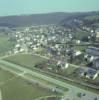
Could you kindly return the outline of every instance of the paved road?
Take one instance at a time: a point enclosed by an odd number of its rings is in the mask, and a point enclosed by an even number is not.
[[[88,91],[85,90],[78,87],[76,87],[74,86],[61,81],[48,76],[46,76],[40,73],[33,71],[30,70],[21,66],[14,64],[12,64],[12,63],[1,60],[0,59],[0,63],[3,64],[7,65],[9,68],[13,68],[13,67],[21,71],[23,71],[30,74],[34,76],[42,79],[55,84],[65,88],[69,88],[69,92],[65,95],[69,95],[71,97],[76,98],[73,100],[94,100],[94,98],[98,96],[99,98],[99,95],[95,93]],[[79,99],[80,98],[77,98],[76,94],[77,96],[77,93],[81,92],[79,93],[85,93],[86,95],[86,96]]]

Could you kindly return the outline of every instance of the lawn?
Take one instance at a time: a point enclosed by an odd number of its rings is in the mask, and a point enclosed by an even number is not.
[[[46,60],[46,59],[43,58],[35,55],[29,54],[19,54],[17,55],[8,57],[4,59],[4,60],[15,63],[16,64],[22,65],[23,66],[27,68],[33,69],[34,66],[39,63]]]
[[[4,54],[13,48],[15,44],[15,42],[12,42],[10,41],[8,36],[6,35],[0,35],[0,56]]]

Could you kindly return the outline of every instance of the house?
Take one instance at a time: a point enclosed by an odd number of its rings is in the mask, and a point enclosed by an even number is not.
[[[86,54],[87,54],[95,56],[99,56],[99,48],[97,47],[89,47],[85,50]]]
[[[69,64],[67,62],[64,67],[63,68],[63,69],[67,69],[69,66]]]
[[[76,51],[74,54],[74,56],[78,56],[82,54],[82,52],[80,51]]]
[[[63,61],[58,61],[57,64],[57,66],[61,68],[62,69],[66,69],[70,66],[69,65],[68,63],[61,62]]]
[[[76,72],[76,74],[80,77],[85,77],[89,79],[93,79],[93,80],[98,76],[98,72],[95,70],[91,68],[86,69],[82,68],[78,68]]]
[[[92,69],[89,68],[87,72],[86,73],[86,78],[93,79],[93,80],[98,76],[98,72],[96,70]]]
[[[82,77],[84,76],[86,71],[84,71],[86,70],[82,68],[78,68],[76,71],[77,76]]]
[[[93,66],[91,66],[97,70],[99,70],[99,58],[95,59],[93,62]]]
[[[93,62],[97,57],[86,54],[84,56],[85,61],[89,62]]]
[[[79,44],[80,44],[81,41],[80,40],[76,40],[76,43]]]

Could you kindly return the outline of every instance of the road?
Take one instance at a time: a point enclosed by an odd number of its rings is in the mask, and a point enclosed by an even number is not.
[[[30,74],[34,76],[49,82],[57,85],[65,88],[69,88],[69,92],[65,94],[68,95],[70,98],[71,96],[73,100],[74,97],[74,100],[94,100],[94,98],[98,96],[99,99],[99,94],[94,93],[89,91],[87,91],[78,87],[71,85],[59,80],[53,78],[49,76],[44,76],[46,75],[33,71],[32,71],[22,66],[21,66],[14,64],[11,63],[3,60],[0,60],[1,65],[2,64],[5,64],[7,66],[4,66],[8,68],[8,66],[11,70],[11,68],[15,68],[23,72],[29,73]],[[87,95],[79,99],[76,95],[78,94],[76,93],[84,93]]]

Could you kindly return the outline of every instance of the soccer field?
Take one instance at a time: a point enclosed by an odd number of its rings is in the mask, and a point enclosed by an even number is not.
[[[34,100],[40,97],[47,96],[57,95],[56,94],[56,93],[51,92],[53,91],[49,91],[49,90],[42,87],[34,84],[32,82],[31,85],[28,81],[21,78],[20,77],[13,74],[9,72],[2,69],[0,69],[0,88],[1,96],[2,100]]]

